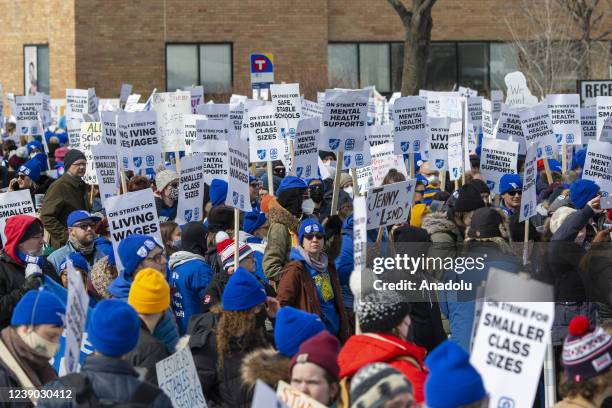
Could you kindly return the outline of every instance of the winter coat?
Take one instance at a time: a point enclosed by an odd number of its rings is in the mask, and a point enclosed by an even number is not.
[[[447,218],[446,213],[439,212],[435,212],[424,215],[422,222],[422,228],[426,230],[430,236],[432,243],[427,255],[430,258],[444,258],[448,257],[455,258],[459,249],[459,245],[463,240],[462,234],[453,222]],[[444,273],[444,270],[431,269],[427,271],[435,280],[441,280]]]
[[[278,282],[281,278],[283,269],[289,260],[290,251],[293,245],[292,236],[295,238],[299,224],[299,220],[277,203],[271,202],[271,207],[268,213],[269,227],[267,237],[267,245],[264,253],[263,262],[263,269],[266,276],[272,281]]]
[[[190,337],[189,342],[199,379],[202,386],[204,396],[210,408],[219,407],[250,407],[251,397],[249,387],[244,384],[241,375],[241,367],[243,358],[252,351],[259,348],[267,347],[268,344],[263,334],[232,339],[229,351],[225,355],[222,369],[218,363],[216,336],[214,330],[218,322],[218,315],[207,313],[195,316],[190,320],[189,331]]]
[[[164,359],[170,355],[165,345],[153,336],[143,321],[141,319],[141,326],[137,346],[130,352],[121,358],[128,362],[135,368],[142,368],[146,370],[144,380],[153,385],[158,386],[156,367],[156,363]]]
[[[342,240],[341,249],[339,257],[335,259],[335,265],[338,275],[342,291],[344,307],[348,310],[353,310],[354,296],[349,286],[349,279],[354,268],[353,235],[353,217],[351,214],[345,221],[342,228]]]
[[[178,202],[177,200],[172,207],[167,207],[164,202],[160,197],[155,196],[154,199],[158,216],[160,222],[172,221],[176,218]]]
[[[50,186],[43,200],[40,212],[40,218],[49,234],[49,243],[54,248],[59,248],[67,243],[68,237],[66,225],[68,216],[72,211],[79,210],[90,210],[89,201],[87,197],[87,186],[82,179],[74,177],[67,172]]]
[[[277,299],[282,306],[291,306],[304,311],[318,315],[325,323],[325,317],[321,305],[317,289],[311,274],[307,268],[310,268],[297,249],[293,249],[291,253],[292,261],[286,265],[282,272],[282,277],[277,290]],[[331,288],[333,293],[335,309],[340,318],[338,337],[343,343],[350,336],[350,325],[344,308],[339,279],[334,264],[330,263],[327,270],[331,281]]]
[[[101,355],[91,355],[86,358],[79,374],[86,377],[92,388],[94,393],[101,403],[127,403],[138,388],[142,383],[138,378],[138,374],[129,363],[117,358],[113,358]],[[75,398],[70,399],[49,399],[39,400],[38,407],[47,407],[51,408],[62,407],[68,408],[73,407],[78,407]],[[151,407],[160,408],[164,407],[171,408],[172,404],[170,398],[160,391]],[[43,389],[48,390],[61,390],[67,387],[61,383],[61,378],[48,383]]]
[[[242,378],[246,386],[251,390],[255,387],[257,380],[261,380],[273,389],[276,389],[280,380],[290,383],[289,365],[291,360],[281,354],[272,347],[267,348],[260,348],[248,354],[243,358],[241,370]]]
[[[68,255],[77,251],[69,241],[65,245],[56,250],[47,257],[48,261],[54,266],[55,270],[59,272],[61,263],[63,263]],[[110,247],[110,241],[105,238],[101,237],[96,240],[95,249],[93,256],[93,262],[89,263],[90,271],[95,263],[104,257],[109,255],[109,253],[103,251],[102,246],[103,243],[107,243]],[[101,245],[96,245],[98,243]],[[110,250],[112,251],[112,246]]]
[[[206,263],[204,257],[187,251],[178,251],[171,255],[168,265],[170,269],[170,277],[169,282],[172,288],[172,308],[176,317],[179,329],[179,332],[182,336],[186,332],[189,320],[192,315],[200,312],[202,301],[204,298],[205,290],[210,282],[213,274],[212,268]]]
[[[424,385],[428,372],[424,365],[425,349],[402,340],[390,334],[381,334],[365,333],[351,336],[341,350],[338,356],[338,362],[340,369],[340,379],[353,377],[361,368],[369,364],[380,362],[388,364],[400,371],[411,382],[416,403],[421,404],[424,400]]]
[[[11,388],[15,389],[23,387],[16,375],[0,360],[0,388]],[[18,401],[12,403],[8,402],[0,402],[0,408],[27,408],[35,406],[28,401],[21,400],[25,402]]]

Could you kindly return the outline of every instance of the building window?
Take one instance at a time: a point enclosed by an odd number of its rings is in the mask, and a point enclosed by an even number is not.
[[[489,50],[488,43],[458,43],[459,78],[458,85],[468,87],[477,90],[481,93],[489,89],[489,74],[488,69],[489,57],[488,52]]]
[[[360,83],[362,87],[375,85],[377,91],[383,93],[387,93],[391,91],[390,76],[391,78],[390,51],[390,45],[386,43],[382,44],[359,44],[359,73]]]
[[[49,95],[49,52],[48,45],[24,45],[24,95],[35,95],[38,91]]]
[[[358,48],[357,44],[329,44],[328,49],[328,77],[330,86],[345,88],[359,88],[358,55]]]
[[[490,43],[490,60],[489,64],[490,70],[490,90],[502,90],[506,94],[506,87],[504,79],[507,73],[519,70],[518,54],[514,46],[508,43]]]
[[[232,69],[232,44],[166,44],[166,88],[169,92],[195,85],[202,85],[206,93],[230,93],[232,89],[233,76]]]
[[[426,89],[434,91],[451,90],[457,81],[457,52],[455,43],[447,43],[441,42],[439,43],[432,43],[430,48],[426,70]]]

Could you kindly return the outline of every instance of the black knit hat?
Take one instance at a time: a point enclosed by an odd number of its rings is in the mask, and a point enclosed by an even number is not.
[[[67,171],[73,163],[81,159],[86,160],[86,156],[80,151],[76,149],[70,149],[66,154],[64,158],[64,167]]]
[[[481,196],[479,190],[475,186],[470,184],[467,184],[459,188],[458,193],[458,197],[454,205],[454,210],[458,212],[469,212],[486,206]]]
[[[410,306],[408,302],[404,301],[397,293],[390,291],[376,291],[365,295],[358,307],[357,314],[362,332],[381,333],[387,333],[400,324],[408,314],[410,310]]]
[[[490,194],[490,190],[486,183],[483,180],[479,179],[473,179],[469,184],[474,186],[479,192],[480,193],[485,193]]]
[[[504,224],[504,219],[499,210],[488,207],[480,208],[475,211],[472,217],[471,223],[467,232],[468,237],[473,238],[486,238],[501,237],[500,225]]]
[[[232,208],[222,205],[218,205],[220,206],[213,207],[210,211],[207,218],[208,226],[208,232],[215,233],[221,231],[233,229],[234,225],[234,211]]]

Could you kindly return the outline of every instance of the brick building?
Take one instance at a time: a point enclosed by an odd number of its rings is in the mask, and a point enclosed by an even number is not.
[[[3,64],[0,79],[5,91],[23,95],[26,83],[34,75],[40,90],[56,98],[64,96],[64,89],[95,87],[99,97],[117,97],[122,82],[134,84],[134,92],[148,95],[153,88],[170,90],[194,84],[203,84],[207,93],[249,93],[249,53],[266,52],[274,55],[276,81],[300,82],[303,90],[311,97],[316,89],[340,85],[356,87],[374,84],[383,93],[400,90],[404,30],[398,16],[386,0],[143,0],[118,1],[86,0],[1,0],[0,25],[2,29],[0,48]],[[434,25],[428,72],[428,89],[449,89],[457,83],[482,90],[503,88],[503,75],[517,66],[517,58],[508,43],[512,36],[501,14],[508,9],[508,2],[499,0],[438,0],[433,10]]]

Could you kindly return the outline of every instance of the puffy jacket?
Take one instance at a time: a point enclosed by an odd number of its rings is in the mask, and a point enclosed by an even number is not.
[[[67,242],[66,244],[49,255],[47,259],[51,262],[56,271],[59,271],[61,263],[63,263],[68,255],[72,253],[77,252],[70,242]],[[94,263],[98,261],[104,257],[109,255],[107,247],[110,246],[110,241],[103,237],[101,237],[96,240],[95,246],[95,250],[93,256],[93,262],[89,263],[90,269],[92,268]],[[112,251],[112,246],[110,250]],[[108,245],[104,244],[108,243]]]
[[[338,362],[340,369],[340,378],[352,377],[363,367],[369,364],[380,362],[387,363],[403,373],[412,385],[416,403],[421,404],[424,400],[424,385],[428,372],[424,365],[425,349],[388,334],[381,334],[365,333],[351,336],[341,350],[338,356]]]
[[[272,281],[278,282],[281,278],[283,269],[289,260],[289,256],[297,230],[300,221],[288,211],[273,200],[270,204],[270,209],[268,214],[269,226],[267,237],[267,243],[264,254],[263,261],[263,269],[266,277]]]
[[[142,383],[138,378],[138,374],[129,363],[120,359],[108,357],[101,355],[90,355],[86,359],[81,369],[80,374],[88,379],[94,393],[101,403],[108,403],[106,404],[119,403],[124,404],[128,402],[137,389]],[[51,408],[60,407],[78,407],[75,397],[71,399],[43,399],[39,400],[38,407],[47,407]],[[172,407],[171,399],[162,392],[159,393],[152,405],[153,408]],[[42,389],[51,390],[61,390],[67,388],[62,383],[60,378],[49,383]]]
[[[430,236],[432,243],[427,255],[431,258],[444,258],[449,257],[453,258],[457,256],[458,246],[462,241],[462,234],[454,223],[448,219],[446,213],[437,212],[428,214],[423,217],[422,228],[426,230]],[[444,273],[444,270],[432,269],[428,271],[436,280],[441,280]]]
[[[144,368],[146,371],[144,379],[149,383],[158,387],[156,368],[156,363],[168,357],[170,354],[164,344],[154,337],[141,319],[141,327],[137,345],[134,350],[124,356],[123,359],[128,362],[134,367],[139,368]]]
[[[342,228],[342,240],[340,254],[335,260],[335,264],[341,287],[344,307],[348,310],[353,310],[354,297],[349,285],[349,279],[354,268],[353,235],[353,215],[350,215],[345,221]]]
[[[204,257],[187,251],[178,251],[171,255],[169,262],[170,274],[169,282],[172,288],[172,308],[176,317],[179,329],[181,335],[185,334],[190,317],[194,314],[199,313],[206,288],[210,282],[213,274],[212,268],[206,263]]]

